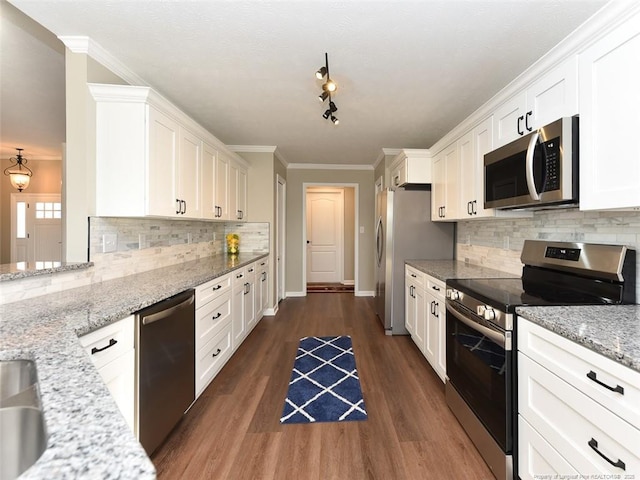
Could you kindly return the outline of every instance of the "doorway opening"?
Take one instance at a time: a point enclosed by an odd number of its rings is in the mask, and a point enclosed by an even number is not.
[[[356,231],[358,208],[358,184],[304,184],[303,223],[304,227],[303,244],[303,287],[305,292],[358,292],[357,266],[358,238]]]

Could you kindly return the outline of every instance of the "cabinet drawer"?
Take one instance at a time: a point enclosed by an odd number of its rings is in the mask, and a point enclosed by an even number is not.
[[[577,475],[569,478],[578,478],[578,472],[526,421],[520,414],[518,417],[518,437],[519,441],[518,470],[518,475],[521,480],[534,480],[544,478],[560,478],[560,475]]]
[[[415,285],[420,287],[425,288],[426,285],[425,274],[414,268],[410,266],[405,266],[405,276],[410,277]]]
[[[426,287],[428,291],[436,297],[440,301],[444,302],[445,298],[445,290],[446,292],[445,282],[443,282],[430,276],[426,276]]]
[[[220,277],[216,278],[197,287],[196,288],[196,309],[198,309],[214,299],[215,298],[231,289],[231,274],[227,274]]]
[[[239,287],[243,287],[246,282],[247,274],[247,267],[243,267],[238,269],[231,272],[232,287],[234,290]]]
[[[201,347],[227,325],[231,324],[231,291],[225,293],[216,297],[216,299],[196,311],[196,350]]]
[[[636,427],[640,429],[640,374],[631,369],[533,323],[519,317],[518,322],[518,349],[575,387]],[[612,391],[594,380],[596,380],[613,388],[622,387],[623,393]]]
[[[640,442],[640,431],[519,351],[518,363],[519,412],[542,437],[581,474],[588,475],[596,473],[611,474],[640,474],[640,452],[636,449]],[[596,448],[613,462],[624,461],[624,469],[611,465],[594,449]]]
[[[197,396],[204,390],[229,359],[232,353],[231,344],[231,326],[228,325],[206,344],[200,349],[196,351],[196,388]]]
[[[268,258],[264,258],[264,259],[259,260],[255,263],[256,267],[256,270],[258,273],[264,271],[268,270],[269,266],[269,262]]]
[[[81,344],[90,356],[93,363],[99,369],[103,366],[129,351],[134,349],[134,316],[130,316],[121,320],[101,328],[79,338]]]

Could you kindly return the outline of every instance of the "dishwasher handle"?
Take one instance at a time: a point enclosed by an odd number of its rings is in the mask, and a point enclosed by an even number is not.
[[[169,317],[176,311],[182,308],[190,305],[194,303],[195,299],[194,295],[191,295],[190,297],[183,301],[169,308],[146,316],[142,316],[142,325],[148,325],[152,323],[163,319]]]

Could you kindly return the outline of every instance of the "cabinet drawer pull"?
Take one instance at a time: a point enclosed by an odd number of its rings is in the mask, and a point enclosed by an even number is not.
[[[222,288],[222,285],[217,285],[214,287],[211,288],[213,289],[211,290],[216,291]]]
[[[440,290],[440,288],[436,286],[432,286],[432,290],[433,288],[434,290],[439,292]]]
[[[411,276],[411,277],[416,278],[418,277],[416,275],[412,273]]]
[[[211,320],[215,320],[221,317],[223,313],[219,312],[211,318],[213,319]]]
[[[215,357],[221,353],[221,349],[218,348],[216,352],[212,354],[212,357]]]
[[[595,439],[591,438],[588,444],[595,452],[613,466],[621,469],[626,471],[626,466],[624,462],[619,459],[615,462],[614,462],[601,452],[599,451],[598,447],[598,443]]]
[[[176,214],[180,214],[181,212],[181,201],[178,199],[175,200],[176,206]]]
[[[237,274],[236,277],[238,279],[243,277],[245,275],[241,273],[242,274]]]
[[[612,387],[598,380],[596,372],[592,371],[591,371],[585,375],[589,378],[589,379],[611,391],[613,391],[621,394],[624,395],[624,389],[621,385],[616,385],[616,387]]]
[[[525,118],[525,126],[526,130],[530,132],[532,131],[532,127],[529,124],[529,118],[532,114],[532,111],[530,111],[526,113]]]
[[[109,348],[117,344],[117,340],[113,339],[110,339],[109,344],[102,348],[93,347],[91,350],[91,353],[92,355],[108,349]]]
[[[524,116],[519,116],[517,120],[517,133],[520,135],[524,135],[524,131],[521,128],[521,121],[524,120]]]

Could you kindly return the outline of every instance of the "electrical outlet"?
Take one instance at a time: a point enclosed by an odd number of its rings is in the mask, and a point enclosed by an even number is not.
[[[191,244],[192,242],[192,235],[189,231],[187,234],[187,244]]]
[[[364,226],[360,226],[359,232],[360,234],[364,234],[365,233],[365,229]]]
[[[146,241],[146,235],[144,234],[139,234],[139,249],[143,249],[147,248]]]
[[[102,238],[103,242],[103,253],[109,253],[117,251],[117,233],[112,233],[110,234],[104,234]]]

